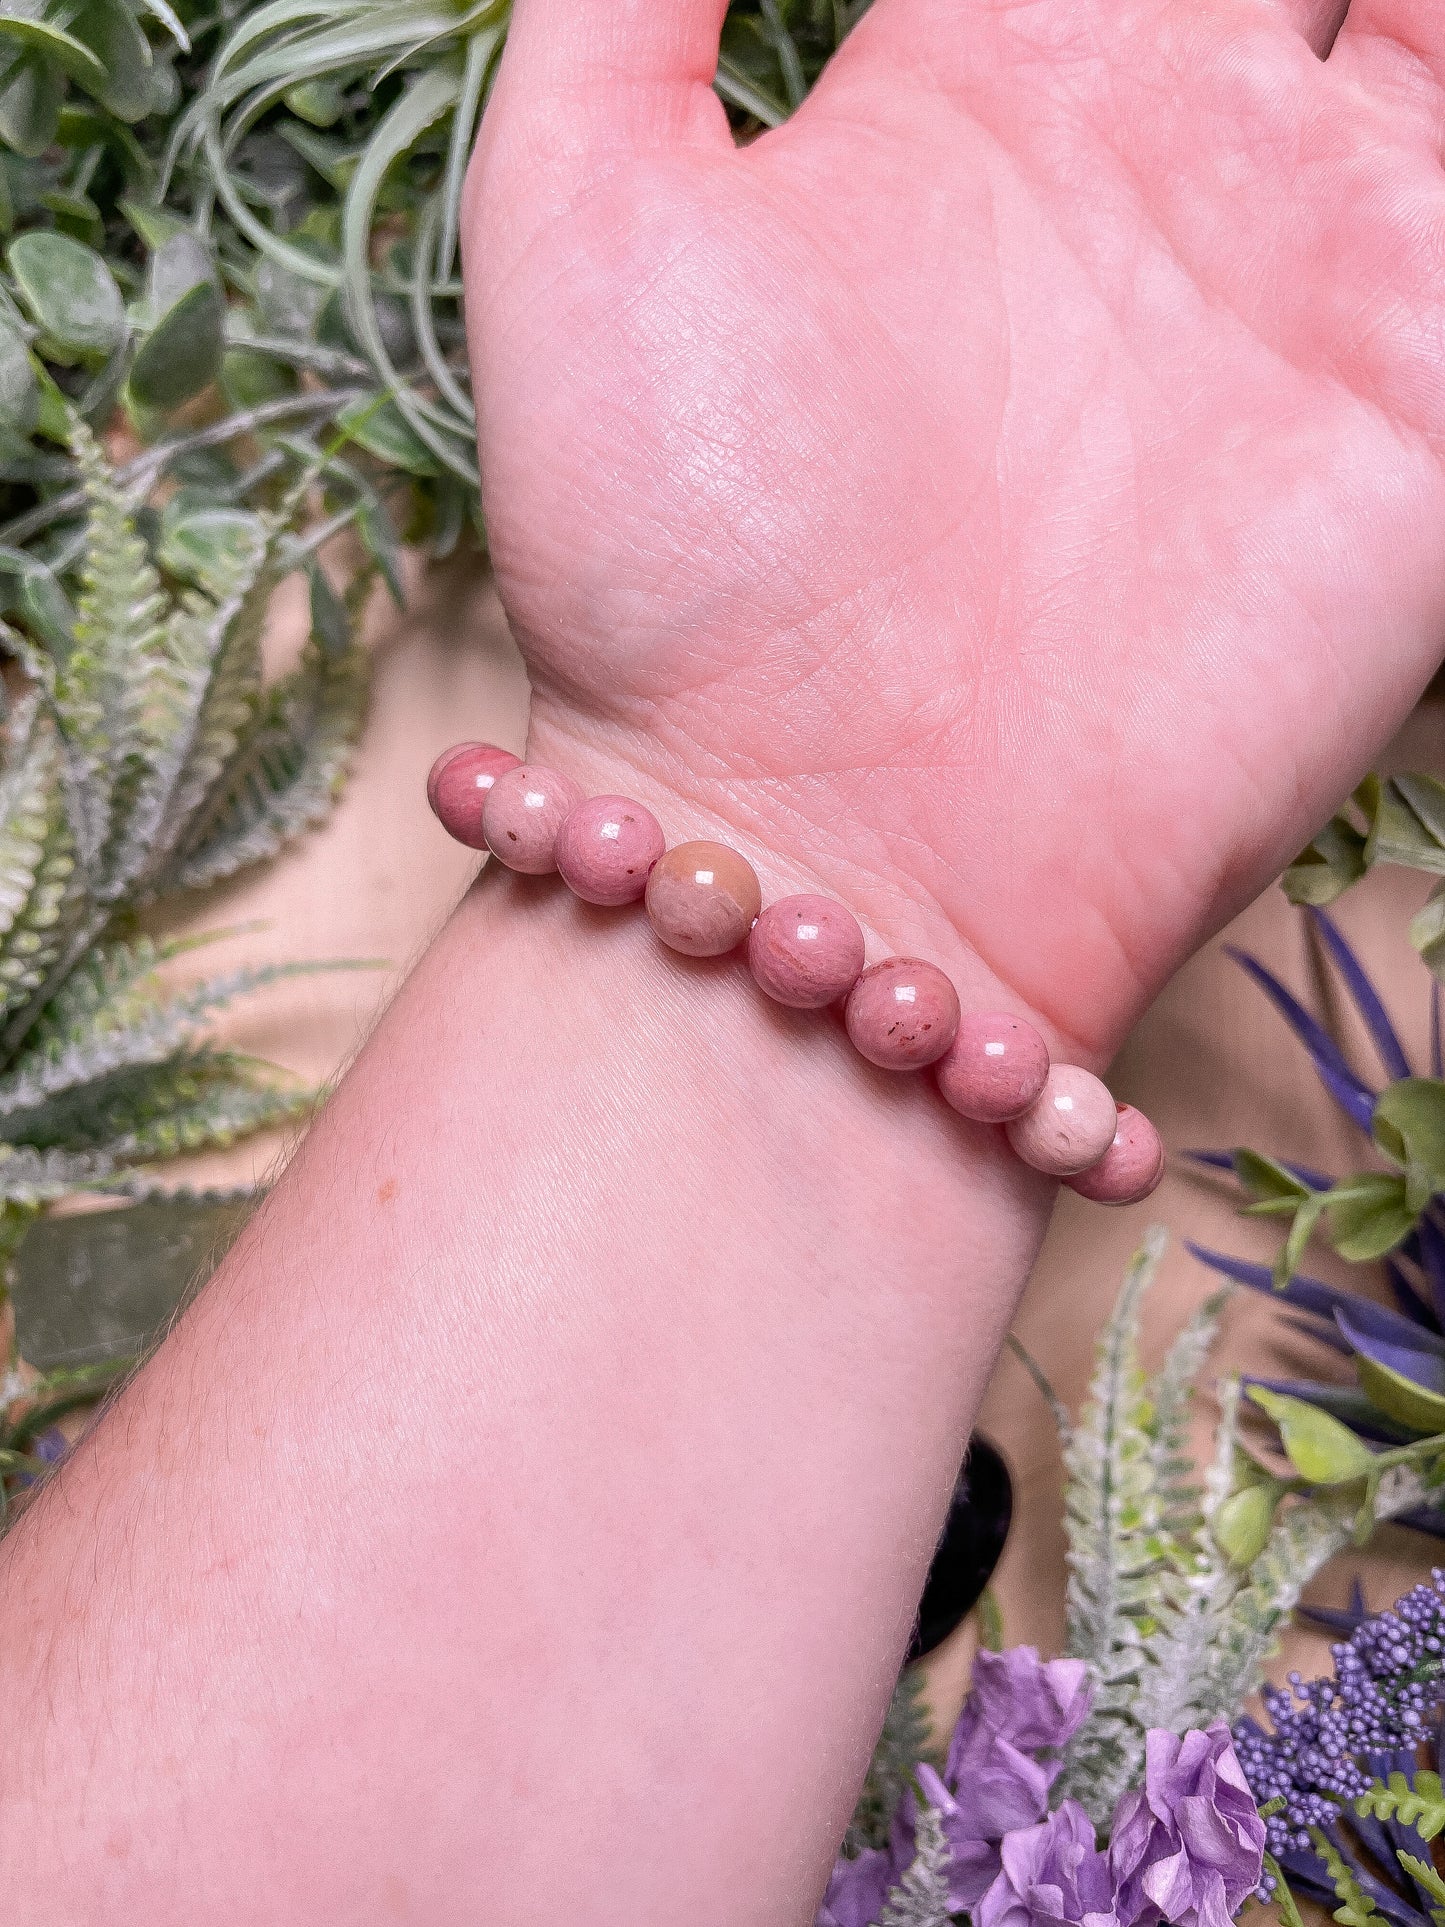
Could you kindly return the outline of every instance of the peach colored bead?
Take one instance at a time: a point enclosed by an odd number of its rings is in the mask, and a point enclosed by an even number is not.
[[[960,1115],[982,1122],[1001,1123],[1023,1114],[1036,1100],[1044,1088],[1050,1066],[1049,1051],[1037,1030],[1025,1020],[1006,1013],[968,1013],[962,1017],[955,1041],[937,1066],[937,1079],[944,1098]]]
[[[1113,1205],[1133,1204],[1149,1196],[1162,1178],[1165,1165],[1164,1147],[1156,1129],[1146,1115],[1131,1105],[1119,1104],[1116,1134],[1104,1156],[1089,1169],[1067,1180],[1071,1188],[1090,1201]]]
[[[658,937],[672,948],[693,957],[717,956],[732,950],[744,940],[761,908],[761,890],[755,871],[740,853],[714,841],[700,840],[683,843],[666,852],[651,870],[646,889],[646,910]]]
[[[957,994],[949,978],[933,964],[918,959],[893,957],[872,966],[862,974],[849,994],[845,1008],[845,1023],[851,1040],[862,1056],[882,1068],[905,1070],[930,1064],[942,1057],[952,1044],[961,1017]]]
[[[665,850],[665,838],[657,820],[643,805],[619,796],[602,796],[585,799],[567,814],[556,837],[556,867],[574,894],[590,904],[612,907],[634,902],[643,896],[649,873]]]
[[[842,904],[819,895],[799,894],[781,899],[762,911],[750,934],[748,950],[750,968],[760,987],[773,999],[792,1008],[823,1008],[846,994],[857,980],[864,966],[864,937],[857,920]]]
[[[555,841],[565,816],[582,801],[582,791],[569,777],[539,765],[524,763],[497,778],[483,806],[482,825],[487,847],[509,868],[532,876],[550,873],[556,869]]]
[[[443,752],[433,764],[427,780],[428,803],[449,836],[473,849],[486,848],[480,820],[486,799],[497,778],[518,765],[521,759],[496,745],[468,741]]]
[[[1022,1161],[1038,1171],[1060,1178],[1076,1175],[1098,1162],[1113,1143],[1118,1121],[1114,1099],[1101,1081],[1080,1067],[1056,1063],[1051,1067],[1042,1092],[1029,1111],[1005,1125],[1009,1141]]]

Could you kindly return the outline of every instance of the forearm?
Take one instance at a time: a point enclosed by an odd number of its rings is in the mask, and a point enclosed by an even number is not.
[[[99,1919],[545,1923],[801,1923],[816,1899],[881,1714],[972,1414],[1043,1227],[1050,1189],[939,1101],[928,1080],[869,1072],[833,1021],[770,1007],[735,960],[696,966],[659,949],[641,914],[588,912],[558,886],[492,875],[471,893],[404,991],[221,1274],[3,1549],[4,1697],[9,1722],[0,1863],[14,1921]]]

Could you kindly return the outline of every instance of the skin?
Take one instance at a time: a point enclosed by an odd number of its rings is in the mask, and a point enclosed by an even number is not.
[[[718,832],[756,856],[767,889],[824,887],[864,917],[875,945],[944,962],[969,1005],[1032,1011],[1060,1052],[1099,1065],[1172,968],[1317,828],[1418,694],[1445,627],[1444,13],[1423,1],[1356,0],[1345,23],[1284,1],[879,0],[793,122],[736,153],[710,89],[718,9],[688,0],[522,0],[470,185],[467,238],[488,516],[500,583],[535,679],[533,756],[655,807],[671,839]],[[869,1070],[830,1022],[766,1007],[736,966],[660,956],[639,915],[586,911],[555,885],[492,875],[460,906],[218,1279],[0,1550],[0,1679],[10,1734],[0,1778],[0,1881],[13,1922],[378,1922],[798,1927],[810,1919],[866,1762],[973,1410],[1045,1223],[1052,1191],[917,1081]]]

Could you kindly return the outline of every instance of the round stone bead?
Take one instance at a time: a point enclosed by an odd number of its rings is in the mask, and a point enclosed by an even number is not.
[[[961,1018],[956,1039],[938,1065],[936,1075],[943,1096],[953,1109],[969,1119],[999,1124],[1023,1114],[1040,1096],[1049,1072],[1050,1057],[1042,1036],[1026,1020],[1004,1013],[969,1013]]]
[[[1164,1147],[1156,1129],[1146,1115],[1131,1105],[1119,1104],[1115,1138],[1098,1163],[1067,1180],[1071,1188],[1087,1199],[1104,1204],[1119,1205],[1135,1203],[1149,1196],[1163,1177],[1165,1162]]]
[[[427,778],[427,798],[433,812],[449,836],[473,849],[486,848],[481,821],[484,804],[497,778],[518,766],[521,759],[494,744],[471,742],[456,745],[439,755]]]
[[[581,789],[569,777],[539,765],[523,763],[497,778],[483,806],[482,827],[487,846],[506,867],[529,875],[549,874],[556,869],[556,838],[566,815],[582,801]]]
[[[612,907],[634,902],[643,896],[651,869],[664,853],[665,839],[657,819],[642,805],[619,796],[600,796],[583,800],[567,814],[558,832],[555,849],[556,867],[573,893],[590,904]]]
[[[700,840],[683,843],[666,852],[653,867],[646,886],[646,910],[658,937],[672,948],[693,957],[713,957],[733,950],[745,939],[761,908],[761,889],[754,869],[739,852],[716,842]]]
[[[864,966],[864,937],[858,922],[842,904],[819,895],[801,894],[782,898],[764,909],[752,929],[748,949],[749,965],[759,986],[774,1000],[796,1009],[823,1008],[846,994],[857,980]]]
[[[917,959],[893,957],[866,969],[849,994],[845,1008],[845,1024],[854,1046],[868,1061],[887,1069],[908,1070],[936,1062],[952,1045],[960,1020],[960,1005],[952,983],[936,965]]]
[[[1051,1067],[1042,1092],[1030,1109],[1005,1126],[1010,1143],[1022,1161],[1038,1171],[1060,1178],[1073,1176],[1098,1163],[1113,1142],[1117,1126],[1116,1104],[1104,1083],[1078,1066],[1056,1064]]]

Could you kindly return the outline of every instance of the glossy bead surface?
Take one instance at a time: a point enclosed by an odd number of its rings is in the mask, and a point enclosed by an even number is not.
[[[497,778],[518,766],[521,759],[498,746],[485,743],[462,743],[442,752],[433,765],[427,779],[427,797],[431,809],[450,836],[472,849],[486,848],[481,819],[485,802]]]
[[[957,994],[949,978],[935,965],[922,960],[894,956],[866,969],[850,992],[845,1007],[845,1021],[850,1039],[863,1057],[882,1068],[908,1070],[936,1062],[951,1046],[961,1018]]]
[[[754,869],[741,854],[722,844],[701,840],[683,843],[666,852],[653,868],[646,887],[646,911],[659,938],[675,950],[694,957],[719,956],[737,947],[746,937],[761,908],[761,889]]]
[[[823,1008],[849,992],[864,968],[864,936],[856,919],[842,904],[819,895],[801,894],[780,899],[763,910],[752,930],[748,948],[749,965],[760,988],[776,1001],[794,1008]]]
[[[1138,1202],[1149,1196],[1161,1180],[1165,1166],[1164,1147],[1157,1131],[1146,1115],[1131,1105],[1119,1104],[1115,1138],[1100,1160],[1087,1170],[1067,1180],[1071,1188],[1087,1199],[1103,1204],[1120,1205]]]
[[[1011,1146],[1024,1163],[1046,1174],[1062,1178],[1082,1173],[1101,1159],[1113,1141],[1117,1126],[1117,1110],[1112,1096],[1100,1080],[1078,1066],[1053,1064],[1041,1094],[1028,1111],[1005,1126]]]
[[[601,796],[586,799],[569,812],[558,831],[555,850],[556,867],[569,887],[580,899],[595,905],[613,907],[633,902],[643,896],[650,871],[666,849],[662,828],[649,810],[632,800],[615,796]]]
[[[522,764],[497,778],[483,806],[482,827],[487,846],[509,869],[539,876],[556,870],[556,839],[565,816],[583,800],[579,786],[567,776],[539,765]]]
[[[968,1012],[961,1018],[956,1039],[936,1068],[941,1094],[955,1111],[978,1122],[1001,1123],[1021,1115],[1039,1098],[1051,1067],[1048,1049],[1038,1031],[1025,1020],[1008,1014]]]

